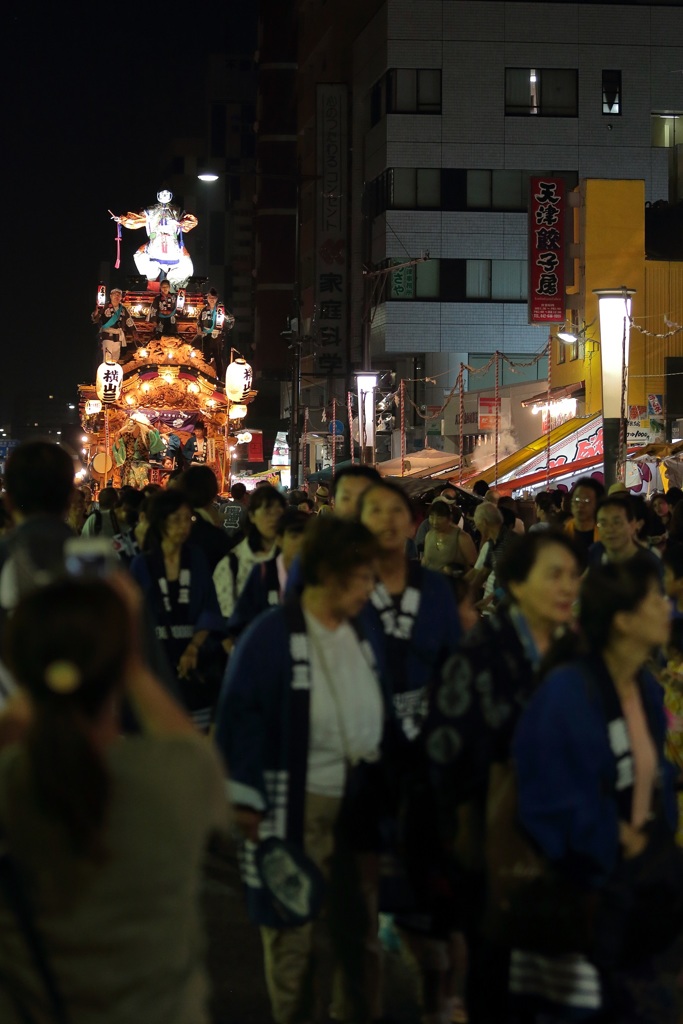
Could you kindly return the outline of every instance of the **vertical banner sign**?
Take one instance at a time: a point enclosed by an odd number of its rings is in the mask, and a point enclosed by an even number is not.
[[[535,324],[562,323],[565,319],[565,186],[563,179],[530,177],[528,266],[529,272],[528,303],[528,323]]]
[[[315,372],[345,377],[347,360],[347,300],[348,278],[347,249],[347,219],[348,101],[347,86],[322,84],[317,86],[317,180],[314,184],[316,197],[316,258],[314,338]]]

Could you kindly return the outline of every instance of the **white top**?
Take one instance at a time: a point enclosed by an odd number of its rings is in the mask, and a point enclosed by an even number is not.
[[[486,541],[482,545],[474,566],[475,569],[480,569],[484,567],[487,559],[490,541]]]
[[[253,552],[246,537],[232,551],[238,563],[236,580],[233,575],[230,557],[226,556],[219,561],[213,573],[213,578],[221,613],[226,618],[232,614],[237,600],[243,590],[250,572],[255,565],[272,558],[275,552],[275,545],[267,552],[259,551]]]
[[[356,633],[347,622],[334,629],[329,629],[308,613],[304,612],[309,640],[311,676],[309,747],[306,790],[320,795],[340,797],[344,789],[347,763],[378,760],[383,722],[383,703],[378,681],[361,649]]]

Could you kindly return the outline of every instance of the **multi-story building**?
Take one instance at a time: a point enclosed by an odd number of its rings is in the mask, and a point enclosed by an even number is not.
[[[373,365],[394,364],[405,377],[431,376],[440,383],[424,392],[423,402],[439,404],[462,364],[479,368],[497,350],[520,360],[540,351],[547,342],[547,329],[527,323],[527,210],[530,175],[551,173],[571,188],[584,178],[642,179],[647,203],[683,199],[683,8],[635,2],[628,4],[498,2],[494,0],[387,0],[354,43],[352,179],[352,352],[361,357],[364,292],[360,267],[404,263],[428,253],[431,258],[390,276],[371,324],[369,344]],[[524,372],[541,379],[547,376],[547,362],[541,360]]]
[[[571,190],[585,179],[641,179],[646,203],[679,203],[683,198],[683,11],[678,3],[515,2],[511,0],[394,0],[335,10],[300,0],[299,151],[309,175],[301,217],[300,276],[313,353],[322,351],[321,296],[315,293],[319,239],[313,229],[321,175],[320,112],[314,118],[313,100],[320,83],[336,83],[348,104],[347,257],[344,299],[348,310],[346,337],[351,366],[369,363],[410,381],[410,396],[417,405],[439,409],[462,364],[480,370],[497,350],[513,361],[534,363],[516,371],[515,381],[547,380],[547,358],[532,359],[547,346],[548,328],[530,325],[526,303],[529,176],[551,173]],[[472,374],[467,386],[479,387],[479,379]],[[413,382],[416,378],[432,378],[437,384]],[[384,278],[367,275],[386,269]]]

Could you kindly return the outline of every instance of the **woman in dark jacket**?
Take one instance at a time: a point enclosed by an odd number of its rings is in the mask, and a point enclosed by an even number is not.
[[[224,631],[224,621],[221,615],[212,579],[203,552],[188,543],[192,522],[192,511],[185,496],[178,490],[168,490],[155,495],[150,501],[147,518],[148,526],[144,541],[144,552],[133,560],[129,569],[143,591],[147,605],[155,619],[157,637],[161,640],[171,668],[176,674],[183,703],[198,727],[207,731],[211,721],[225,661],[220,641]]]
[[[572,542],[565,535],[548,530],[512,538],[496,569],[498,584],[506,594],[501,606],[464,637],[459,650],[446,664],[439,683],[434,690],[423,742],[431,762],[445,846],[450,849],[459,844],[455,874],[462,892],[461,903],[469,954],[467,1006],[472,1022],[491,1024],[508,1022],[507,983],[509,952],[499,941],[482,934],[487,898],[487,879],[484,872],[484,824],[490,779],[497,767],[509,764],[513,736],[520,717],[538,685],[538,671],[556,636],[570,624],[579,586],[579,561]]]
[[[628,865],[636,867],[651,843],[673,843],[676,815],[671,766],[664,760],[665,723],[662,688],[645,668],[654,650],[666,645],[670,630],[670,607],[662,590],[657,567],[644,557],[591,569],[582,586],[580,622],[589,653],[552,671],[522,716],[514,742],[521,824],[547,858],[588,893],[607,890]],[[562,1014],[583,1012],[586,1019],[664,1024],[675,1019],[653,996],[662,987],[651,967],[648,945],[663,948],[672,937],[667,931],[666,913],[652,905],[651,919],[641,918],[636,926],[615,917],[608,932],[601,925],[594,936],[593,963],[577,955],[552,958],[513,950],[511,988],[544,1012],[560,1003]],[[683,856],[680,885],[683,889]]]

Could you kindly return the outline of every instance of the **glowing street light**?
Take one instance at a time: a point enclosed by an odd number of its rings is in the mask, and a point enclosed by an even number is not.
[[[597,289],[593,292],[598,296],[600,327],[600,353],[601,361],[604,471],[606,489],[618,480],[625,440],[625,428],[628,376],[631,306],[635,290],[623,287],[614,289]]]

